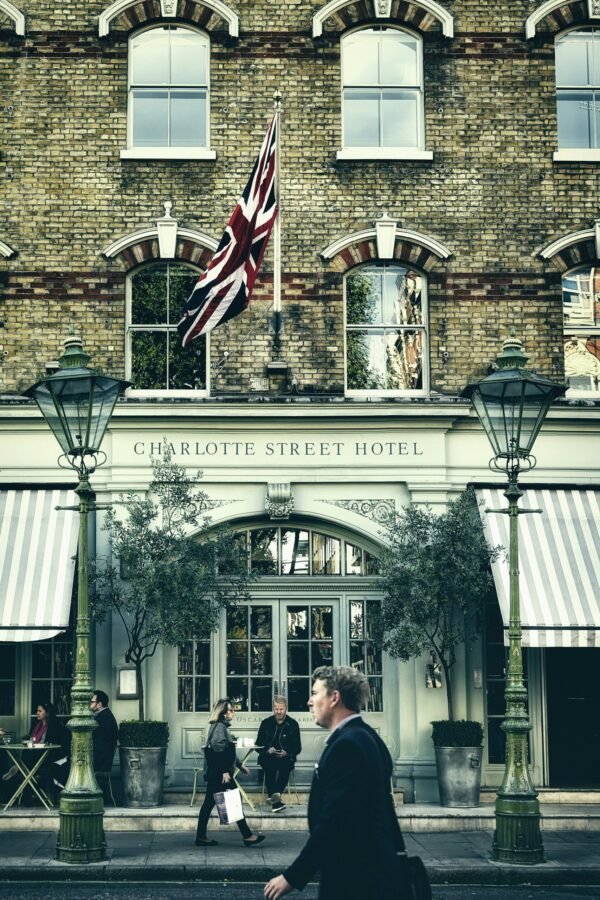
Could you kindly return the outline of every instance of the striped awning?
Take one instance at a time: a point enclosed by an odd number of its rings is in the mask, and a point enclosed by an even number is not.
[[[524,645],[532,647],[600,647],[600,490],[589,489],[537,490],[522,488],[524,494],[519,503],[520,509],[540,509],[544,512],[518,516],[520,603]],[[509,620],[509,523],[507,514],[486,513],[485,509],[503,509],[508,505],[502,489],[478,489],[481,516],[489,546],[503,545],[504,550],[493,566],[493,574],[506,634]]]
[[[48,639],[68,628],[78,539],[78,513],[73,511],[57,510],[56,506],[73,506],[77,504],[77,497],[72,490],[1,490],[0,495],[0,641],[21,642]]]

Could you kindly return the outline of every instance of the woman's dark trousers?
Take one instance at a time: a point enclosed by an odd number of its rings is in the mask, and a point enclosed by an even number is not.
[[[214,796],[215,793],[235,787],[235,783],[231,781],[227,784],[223,784],[222,779],[222,773],[213,774],[209,773],[206,785],[206,792],[204,800],[199,812],[196,838],[203,840],[207,838],[207,829],[210,815],[215,805]],[[244,839],[250,838],[253,834],[244,818],[236,823],[241,834]]]

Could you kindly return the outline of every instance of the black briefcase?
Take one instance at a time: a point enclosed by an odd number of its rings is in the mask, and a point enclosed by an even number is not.
[[[409,856],[404,852],[397,855],[400,886],[400,896],[401,900],[432,900],[431,888],[428,875],[422,859],[418,856]]]

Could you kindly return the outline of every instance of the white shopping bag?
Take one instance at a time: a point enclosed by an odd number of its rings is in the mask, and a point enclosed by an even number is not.
[[[240,792],[238,788],[215,793],[214,797],[218,812],[221,824],[232,824],[241,820],[244,818]]]

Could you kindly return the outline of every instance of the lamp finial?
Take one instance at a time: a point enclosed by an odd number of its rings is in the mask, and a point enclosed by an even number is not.
[[[503,343],[502,351],[497,357],[498,369],[517,368],[525,368],[529,358],[523,351],[523,344],[515,335],[515,330],[512,326],[510,330],[510,335]]]
[[[60,368],[65,369],[86,368],[91,357],[83,350],[81,337],[74,334],[71,325],[70,332],[71,332],[63,342],[65,348],[63,353],[59,358]]]

